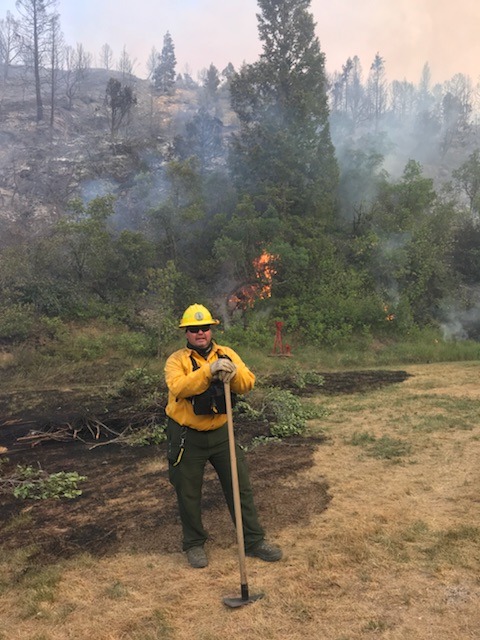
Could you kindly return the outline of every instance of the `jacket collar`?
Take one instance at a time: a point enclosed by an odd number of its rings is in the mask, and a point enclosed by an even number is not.
[[[207,359],[210,353],[218,351],[218,347],[214,340],[212,340],[209,345],[206,349],[199,349],[195,347],[188,342],[187,343],[186,348],[190,350],[190,354],[196,353],[202,357],[202,358]]]

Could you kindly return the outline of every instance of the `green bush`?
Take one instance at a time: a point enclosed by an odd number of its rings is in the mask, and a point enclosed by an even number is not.
[[[240,416],[246,420],[256,421],[257,420],[261,420],[263,415],[262,411],[254,408],[250,403],[244,400],[238,400],[235,406],[234,411],[235,415]]]
[[[35,327],[36,320],[33,306],[26,304],[15,304],[10,306],[3,306],[0,310],[0,339],[14,342],[23,341],[31,335]]]
[[[18,465],[12,474],[5,475],[3,471],[0,480],[0,489],[3,493],[12,492],[15,497],[21,499],[25,499],[42,500],[51,498],[56,499],[65,498],[70,499],[74,499],[82,494],[82,490],[78,489],[78,483],[87,479],[85,476],[81,476],[76,472],[60,472],[49,474],[40,468]]]
[[[131,434],[127,436],[125,440],[128,445],[133,446],[142,446],[157,445],[166,441],[167,437],[165,431],[166,423],[160,424],[154,423],[156,424],[149,425],[142,428],[133,430]]]
[[[301,435],[305,432],[307,425],[307,414],[298,398],[289,391],[274,388],[267,393],[264,399],[264,412],[270,419],[270,432],[272,436],[285,437]]]
[[[131,398],[136,398],[155,393],[161,385],[163,381],[160,375],[149,372],[146,368],[141,367],[137,367],[126,372],[123,377],[118,390],[119,395]]]
[[[273,442],[279,443],[283,440],[278,436],[255,436],[252,440],[249,446],[243,448],[246,450],[251,450],[256,448],[259,446],[269,445]]]
[[[275,332],[271,329],[270,324],[264,316],[249,314],[241,324],[235,324],[222,332],[217,332],[220,341],[230,345],[234,348],[248,344],[251,347],[261,349],[272,348]]]
[[[115,341],[118,347],[126,356],[139,357],[154,357],[157,352],[156,338],[154,336],[144,333],[131,332],[120,334]]]
[[[83,331],[68,331],[58,332],[59,343],[53,346],[54,353],[72,362],[92,361],[114,353],[116,357],[133,358],[146,358],[155,356],[155,344],[149,335],[128,330],[112,322],[109,326],[105,321],[100,324],[85,325]],[[51,352],[52,344],[45,348]]]
[[[289,363],[277,374],[275,374],[275,378],[277,386],[285,386],[294,389],[304,389],[309,385],[317,387],[322,387],[325,381],[323,376],[317,372],[301,370],[294,364]]]

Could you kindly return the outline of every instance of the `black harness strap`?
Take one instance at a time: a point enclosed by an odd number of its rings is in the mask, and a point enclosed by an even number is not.
[[[206,391],[196,396],[192,396],[188,398],[193,405],[194,411],[197,415],[226,414],[224,387],[220,380],[214,380]],[[190,359],[192,363],[192,371],[197,371],[200,367],[195,358],[190,354]],[[236,394],[231,393],[232,408],[236,403]],[[231,360],[227,355],[220,354],[216,357]]]

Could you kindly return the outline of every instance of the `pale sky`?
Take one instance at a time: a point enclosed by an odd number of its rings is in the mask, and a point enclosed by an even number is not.
[[[312,0],[311,7],[321,48],[326,57],[327,72],[340,71],[347,58],[356,55],[360,58],[365,78],[377,51],[384,60],[388,79],[419,81],[424,63],[429,62],[433,82],[443,82],[457,73],[465,73],[476,83],[480,78],[480,1],[474,0]],[[262,49],[258,36],[256,14],[259,10],[257,0],[58,0],[62,27],[67,43],[73,46],[80,42],[98,60],[102,44],[109,43],[117,60],[124,46],[131,59],[136,61],[134,73],[145,78],[146,62],[152,49],[161,50],[165,33],[169,31],[173,40],[177,62],[177,72],[189,72],[195,79],[198,72],[212,63],[221,71],[231,61],[237,70],[243,62],[254,63]],[[0,0],[0,18],[4,18],[8,9],[17,17],[14,0]]]

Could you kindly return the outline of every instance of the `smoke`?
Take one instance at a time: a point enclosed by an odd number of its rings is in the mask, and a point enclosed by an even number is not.
[[[480,341],[480,289],[473,292],[473,299],[468,308],[464,309],[459,308],[455,303],[445,304],[443,313],[444,319],[440,326],[444,340],[448,341],[473,340]]]
[[[113,194],[116,195],[119,189],[119,184],[114,180],[110,178],[102,178],[100,179],[92,179],[83,182],[80,187],[81,198],[85,205],[97,197],[102,197]]]

